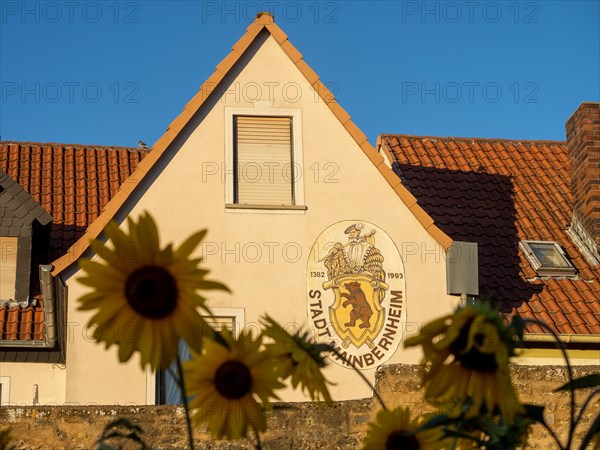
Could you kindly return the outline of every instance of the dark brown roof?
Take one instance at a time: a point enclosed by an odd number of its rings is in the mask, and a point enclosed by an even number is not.
[[[3,213],[0,217],[7,218],[11,216],[25,223],[30,224],[37,220],[43,225],[48,224],[52,219],[49,213],[45,210],[25,191],[21,185],[8,175],[5,171],[0,168],[0,203],[7,211]],[[3,227],[11,225],[3,223]]]
[[[567,234],[572,216],[572,205],[567,147],[566,142],[544,141],[516,141],[493,139],[423,137],[404,135],[382,135],[379,141],[397,173],[428,214],[433,218],[438,226],[454,240],[477,242],[479,247],[480,296],[492,299],[508,317],[517,314],[523,317],[536,318],[552,326],[558,334],[600,334],[600,268],[589,263]],[[539,277],[518,246],[520,240],[556,241],[565,251],[578,272],[577,277]],[[530,326],[527,331],[538,333],[543,331],[536,326]]]
[[[49,233],[49,244],[46,265],[64,255],[75,242],[83,236],[87,228],[100,214],[110,199],[118,192],[121,185],[133,172],[139,163],[150,151],[144,149],[47,143],[5,142],[0,142],[0,168],[21,185],[52,217]]]

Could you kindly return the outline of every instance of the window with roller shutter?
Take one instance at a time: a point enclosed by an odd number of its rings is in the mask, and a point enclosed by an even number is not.
[[[294,171],[292,129],[292,117],[255,116],[234,116],[234,203],[241,205],[295,205],[294,184]]]

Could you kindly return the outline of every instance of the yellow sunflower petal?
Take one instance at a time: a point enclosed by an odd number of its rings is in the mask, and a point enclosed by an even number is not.
[[[202,241],[207,233],[206,229],[197,232],[192,235],[185,240],[178,248],[175,252],[175,257],[179,259],[183,259],[188,258]]]
[[[242,333],[238,339],[234,339],[228,332],[223,335],[230,348],[207,339],[205,343],[203,353],[184,363],[184,371],[187,390],[193,398],[189,405],[194,411],[194,422],[205,422],[213,436],[234,439],[245,436],[249,426],[258,431],[265,430],[266,423],[262,409],[256,399],[260,398],[266,403],[271,398],[276,398],[274,390],[283,386],[277,379],[277,374],[272,369],[270,354],[267,350],[260,350],[260,338],[254,339],[247,333]]]
[[[80,264],[86,274],[79,281],[93,289],[79,299],[79,309],[96,311],[87,326],[96,325],[95,339],[109,347],[114,344],[119,345],[119,359],[126,362],[136,352],[140,353],[142,367],[149,365],[152,369],[168,367],[177,353],[179,337],[191,340],[190,346],[197,351],[201,350],[201,337],[206,323],[196,311],[197,305],[208,311],[206,300],[196,292],[205,289],[228,290],[224,285],[205,278],[208,271],[198,267],[200,260],[187,260],[191,247],[202,233],[197,233],[184,242],[184,250],[178,253],[173,251],[171,244],[161,249],[157,226],[150,214],[144,213],[138,220],[128,219],[129,233],[121,230],[113,221],[105,228],[105,233],[112,243],[114,250],[96,240],[92,247],[104,259],[105,263],[81,260]],[[127,325],[135,323],[136,330],[129,330],[129,334],[137,332],[137,336],[126,336]]]

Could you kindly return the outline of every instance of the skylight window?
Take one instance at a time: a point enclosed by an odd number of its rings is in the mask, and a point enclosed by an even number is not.
[[[570,262],[562,248],[556,242],[540,241],[521,241],[520,246],[529,260],[537,274],[541,276],[575,276],[576,270]]]

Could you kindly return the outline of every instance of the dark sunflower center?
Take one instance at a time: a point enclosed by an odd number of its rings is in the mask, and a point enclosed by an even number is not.
[[[156,266],[145,266],[137,269],[129,275],[126,282],[125,289],[125,295],[129,306],[142,316],[153,319],[158,319],[163,318],[171,314],[177,306],[178,292],[177,284],[174,278],[169,271],[162,267]]]
[[[467,369],[480,372],[494,372],[498,367],[494,354],[480,352],[475,346],[472,346],[470,350],[466,352],[464,352],[465,347],[467,346],[469,331],[471,323],[470,322],[461,329],[458,337],[450,346],[450,350],[460,364]],[[479,333],[473,336],[477,346],[482,346],[486,338],[485,334]]]
[[[252,376],[247,366],[239,361],[227,361],[218,368],[215,374],[214,381],[217,391],[223,396],[229,399],[239,399],[250,393],[252,386]]]
[[[402,431],[397,431],[389,434],[386,443],[386,450],[418,450],[420,447],[418,439],[413,435],[407,435]]]

